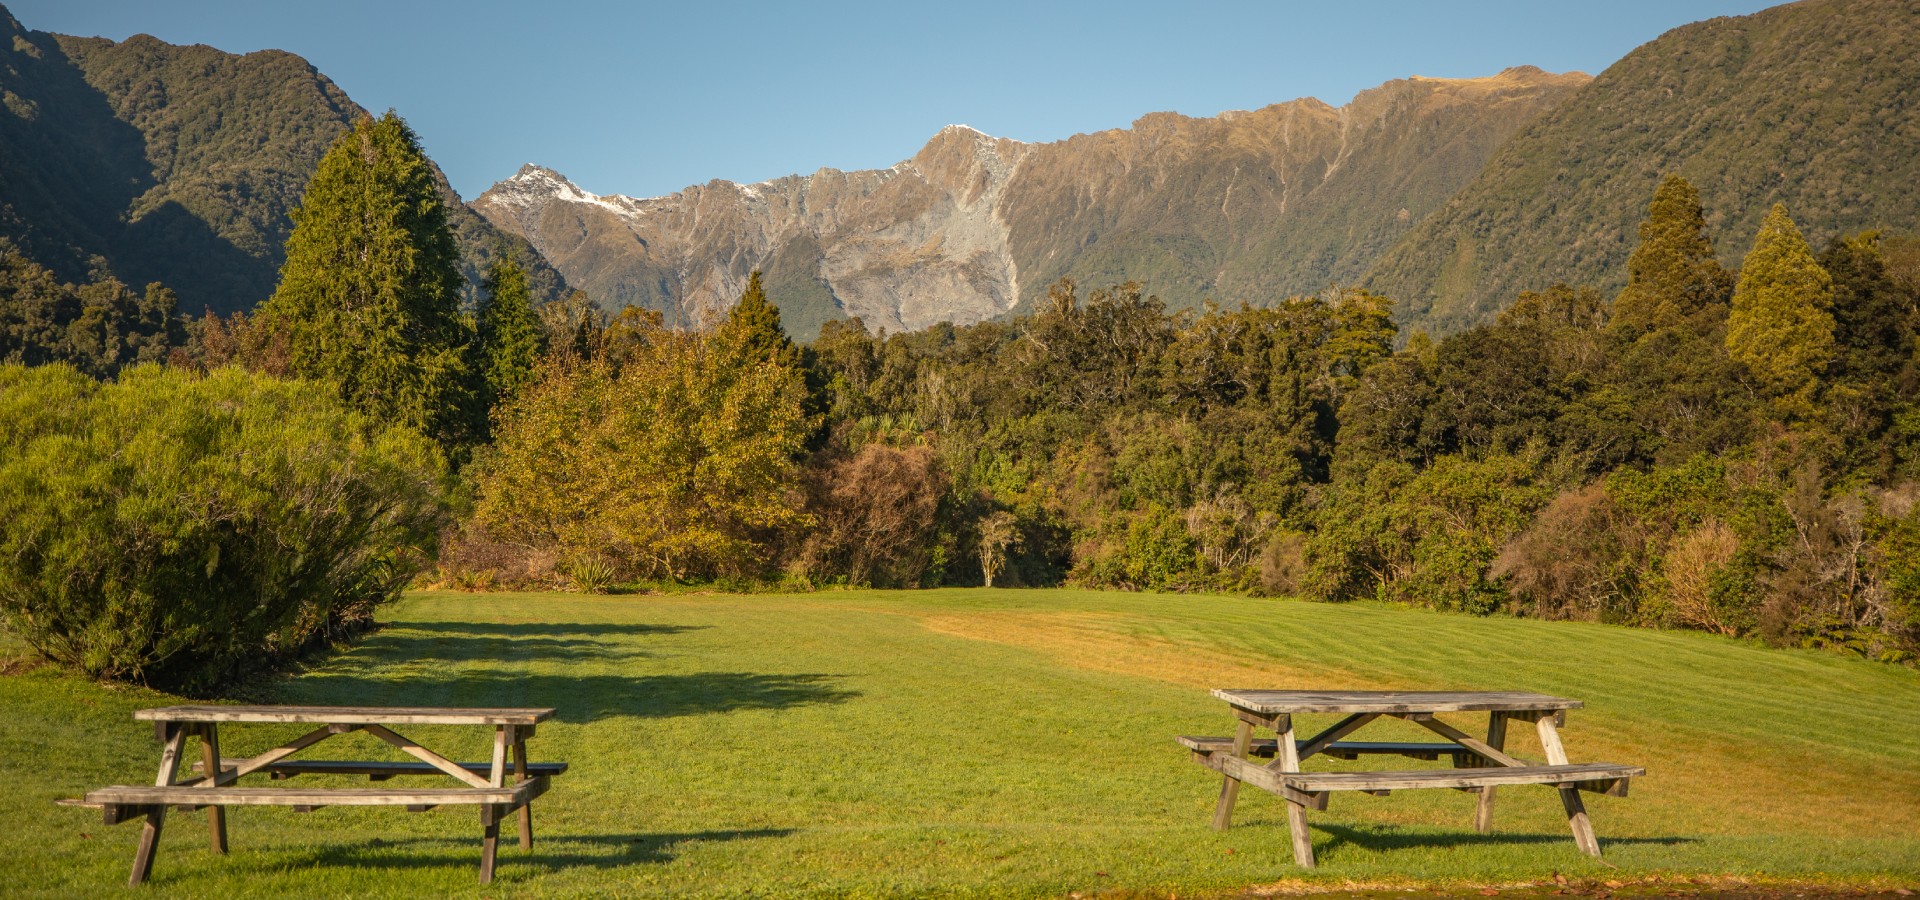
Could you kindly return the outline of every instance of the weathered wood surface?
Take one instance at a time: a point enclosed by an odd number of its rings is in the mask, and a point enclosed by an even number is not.
[[[1583,764],[1365,772],[1316,772],[1283,775],[1282,781],[1298,790],[1308,792],[1331,790],[1390,790],[1428,788],[1454,788],[1528,784],[1565,785],[1571,787],[1581,784],[1642,776],[1646,771],[1642,767],[1608,763],[1587,763]]]
[[[1482,834],[1491,834],[1493,808],[1496,792],[1495,786],[1485,786],[1480,789],[1476,806],[1475,821],[1476,831]],[[1508,717],[1506,713],[1494,712],[1490,714],[1486,743],[1494,748],[1504,750]],[[1456,766],[1464,766],[1462,762],[1456,760]]]
[[[1488,761],[1507,766],[1525,766],[1527,762],[1511,756],[1483,741],[1472,737],[1445,723],[1430,717],[1409,717],[1412,721],[1474,752]]]
[[[499,766],[497,761],[492,769],[497,776],[492,780],[468,771],[454,762],[419,744],[380,725],[369,724],[363,726],[363,730],[374,735],[383,741],[433,766],[442,772],[477,788],[500,787],[497,775]]]
[[[511,725],[533,725],[551,718],[557,711],[549,708],[364,707],[304,706],[243,706],[184,705],[137,710],[133,715],[136,720],[162,722],[215,722],[353,724]]]
[[[1195,753],[1195,762],[1226,775],[1227,780],[1236,784],[1243,782],[1290,800],[1295,800],[1311,808],[1325,810],[1327,801],[1325,792],[1309,792],[1301,791],[1285,783],[1277,772],[1264,766],[1224,754]]]
[[[223,785],[232,780],[218,763],[221,758],[216,723],[206,723],[199,726],[202,754],[200,768],[212,768],[211,777],[201,779],[202,783],[216,786]],[[224,810],[216,806],[208,811],[210,843],[215,852],[223,854],[228,853],[228,843]]]
[[[547,790],[550,781],[544,775],[516,785],[497,788],[384,789],[315,789],[167,786],[112,786],[88,792],[84,799],[86,805],[181,806],[386,806],[480,804],[518,805],[539,796]]]
[[[441,770],[424,762],[323,760],[286,760],[268,765],[258,771],[265,771],[279,780],[307,774],[363,775],[375,780],[406,776],[445,775]],[[525,764],[526,774],[534,776],[554,776],[567,772],[568,764],[564,762],[530,762]],[[490,763],[481,762],[460,762],[455,764],[477,775],[489,772]],[[222,768],[231,769],[248,760],[244,758],[223,758]],[[204,770],[202,764],[196,762],[192,768],[196,771]]]
[[[1223,831],[1230,827],[1232,811],[1235,805],[1241,780],[1223,768],[1225,774],[1212,825],[1213,829]],[[1219,754],[1222,759],[1231,759],[1237,762],[1244,761],[1252,741],[1253,724],[1243,719],[1237,724],[1236,733],[1229,746],[1228,754]]]
[[[1233,705],[1236,709],[1268,716],[1305,713],[1366,713],[1473,712],[1577,709],[1584,706],[1582,701],[1529,692],[1513,691],[1420,692],[1410,691],[1305,691],[1238,689],[1214,689],[1211,694]]]
[[[1362,755],[1394,755],[1416,759],[1433,760],[1467,753],[1466,749],[1451,743],[1337,741],[1327,745],[1317,754],[1344,759],[1355,759]],[[1231,749],[1232,739],[1226,737],[1180,736],[1175,739],[1186,748],[1202,752],[1221,752]],[[1259,758],[1273,757],[1277,751],[1277,740],[1268,738],[1252,740],[1248,752],[1249,756]],[[1310,758],[1306,751],[1311,741],[1299,741],[1302,760]]]

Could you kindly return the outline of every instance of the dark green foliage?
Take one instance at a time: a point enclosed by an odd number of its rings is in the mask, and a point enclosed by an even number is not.
[[[490,408],[515,396],[532,378],[539,358],[545,351],[545,333],[532,307],[524,269],[509,256],[501,255],[490,264],[476,318],[477,344],[481,359],[478,369],[483,373],[487,393],[485,405]]]
[[[163,285],[150,284],[144,294],[136,294],[111,276],[79,287],[60,283],[53,273],[27,259],[0,238],[0,361],[36,365],[62,361],[96,378],[110,378],[124,366],[145,362],[163,362],[186,342],[186,322],[176,311],[177,297]]]
[[[1656,189],[1646,217],[1639,227],[1639,242],[1628,260],[1628,284],[1614,302],[1610,325],[1626,341],[1650,332],[1680,327],[1726,302],[1733,288],[1733,276],[1720,266],[1711,242],[1697,192],[1683,177],[1669,174]]]
[[[67,366],[0,366],[0,613],[9,629],[50,660],[95,677],[134,680],[175,691],[208,691],[235,675],[368,623],[374,606],[395,597],[424,557],[442,520],[439,502],[444,465],[436,448],[406,428],[387,428],[344,408],[322,387],[225,369],[204,377],[157,367],[134,367],[113,384],[98,384]]]
[[[292,375],[331,381],[348,404],[382,421],[403,423],[451,447],[473,440],[478,431],[478,395],[465,357],[472,335],[458,312],[460,284],[456,249],[430,166],[406,124],[390,111],[379,120],[362,119],[325,156],[298,208],[279,285],[260,317],[288,334]]]
[[[1448,334],[1487,321],[1517,293],[1556,281],[1595,285],[1609,293],[1623,286],[1645,199],[1663,177],[1677,172],[1698,187],[1710,232],[1726,263],[1751,244],[1770,205],[1783,201],[1814,228],[1815,239],[1865,228],[1920,229],[1920,205],[1909,186],[1920,181],[1920,127],[1915,126],[1911,100],[1920,90],[1920,56],[1904,50],[1920,44],[1920,5],[1913,0],[1812,0],[1781,5],[1750,16],[1717,18],[1677,28],[1628,54],[1563,103],[1518,132],[1468,185],[1379,259],[1365,283],[1405,304],[1397,314],[1408,327]]]
[[[206,308],[222,314],[248,310],[272,294],[292,223],[289,214],[325,151],[366,112],[302,58],[275,49],[235,56],[203,45],[177,47],[142,34],[121,42],[29,31],[0,9],[0,233],[67,282],[91,281],[99,268],[130,284],[162,281],[180,293],[182,310],[194,316]],[[471,300],[497,247],[506,246],[528,269],[535,299],[555,299],[565,291],[561,279],[524,240],[504,234],[465,207],[436,170],[433,174],[460,243],[465,295]]]
[[[730,357],[734,364],[773,363],[797,368],[800,362],[800,350],[787,335],[782,326],[780,309],[769,302],[759,271],[753,271],[739,301],[731,308],[715,334],[717,351]]]
[[[1856,451],[1842,466],[1876,480],[1890,476],[1912,449],[1895,428],[1896,416],[1913,408],[1920,395],[1920,357],[1914,336],[1920,327],[1920,285],[1895,278],[1883,253],[1878,232],[1834,239],[1818,262],[1832,276],[1835,351],[1826,403],[1835,429],[1857,439],[1848,443]]]

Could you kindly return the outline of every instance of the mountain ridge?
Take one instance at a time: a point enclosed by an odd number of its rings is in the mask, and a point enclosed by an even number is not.
[[[474,199],[472,206],[494,224],[529,239],[574,283],[611,308],[637,303],[664,311],[674,324],[696,325],[728,307],[751,270],[765,269],[770,294],[802,337],[843,313],[888,330],[921,328],[942,320],[965,324],[1026,309],[1060,276],[1094,283],[1138,279],[1177,308],[1212,300],[1266,302],[1360,276],[1371,257],[1465,182],[1506,135],[1589,80],[1583,73],[1553,74],[1525,65],[1480,79],[1403,78],[1360,93],[1339,108],[1310,97],[1207,117],[1148,112],[1126,127],[1036,143],[996,137],[957,124],[941,129],[916,154],[886,169],[845,171],[829,168],[746,185],[718,179],[654,199],[588,193],[554,170],[530,164]],[[1321,219],[1299,220],[1300,208],[1340,216],[1346,236],[1316,235]],[[1273,272],[1266,263],[1281,257],[1300,260]]]

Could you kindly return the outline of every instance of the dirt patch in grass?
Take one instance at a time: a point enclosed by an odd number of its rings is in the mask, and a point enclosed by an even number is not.
[[[1202,651],[1164,638],[1126,633],[1127,616],[1078,612],[980,612],[963,614],[926,614],[918,617],[923,626],[934,632],[1040,651],[1061,662],[1081,669],[1139,676],[1206,689],[1237,685],[1246,687],[1284,685],[1304,689],[1392,689],[1399,686],[1363,679],[1349,672],[1295,667],[1281,661],[1238,658],[1215,651]]]

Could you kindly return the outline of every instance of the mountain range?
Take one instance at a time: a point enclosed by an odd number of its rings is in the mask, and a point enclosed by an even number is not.
[[[1202,119],[1160,112],[1118,129],[1047,143],[1022,143],[957,125],[943,129],[912,157],[887,169],[846,172],[830,169],[748,185],[716,180],[664,198],[590,194],[553,170],[531,165],[476,198],[472,206],[502,229],[527,237],[577,286],[612,306],[639,304],[661,310],[675,324],[698,324],[731,304],[753,269],[765,270],[769,293],[795,332],[807,337],[828,319],[853,314],[875,329],[917,329],[943,320],[963,324],[1022,310],[1062,276],[1095,285],[1137,278],[1174,307],[1195,306],[1205,298],[1266,302],[1360,278],[1374,259],[1472,178],[1507,137],[1587,83],[1588,76],[1520,67],[1484,79],[1406,79],[1363,92],[1340,108],[1310,98]]]
[[[556,171],[530,164],[465,205],[441,179],[471,282],[502,248],[527,262],[540,300],[577,286],[609,310],[635,304],[663,311],[670,324],[696,327],[725,311],[757,269],[791,332],[804,339],[845,315],[891,331],[979,321],[1027,311],[1062,276],[1092,286],[1137,279],[1170,305],[1265,303],[1346,283],[1392,296],[1402,329],[1449,333],[1489,320],[1519,292],[1561,281],[1617,290],[1655,183],[1675,171],[1699,188],[1722,260],[1736,266],[1770,205],[1782,201],[1814,240],[1865,228],[1920,232],[1920,53],[1920,0],[1803,0],[1748,16],[1713,19],[1677,28],[1638,48],[1596,77],[1519,66],[1485,78],[1392,80],[1337,107],[1309,98],[1203,118],[1153,112],[1122,128],[1034,144],[951,125],[890,169],[813,172],[749,185],[715,180],[655,199],[592,194]],[[71,281],[105,271],[137,286],[158,279],[177,289],[187,310],[243,311],[272,293],[293,206],[323,151],[363,110],[300,56],[273,50],[240,55],[137,36],[121,42],[28,31],[0,7],[0,236]]]

